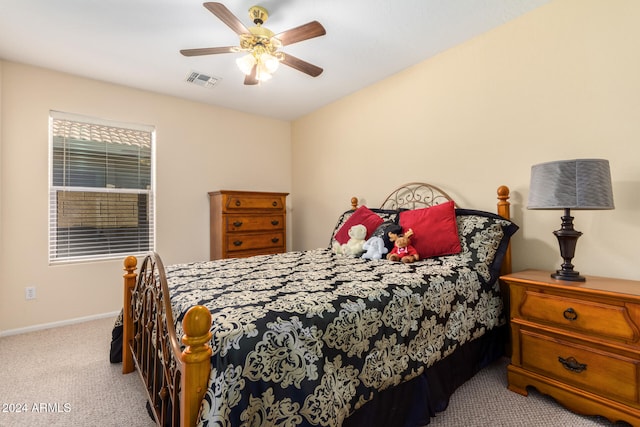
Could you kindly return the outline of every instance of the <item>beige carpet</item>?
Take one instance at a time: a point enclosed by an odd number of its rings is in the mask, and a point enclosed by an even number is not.
[[[103,319],[69,326],[0,338],[0,364],[2,371],[0,381],[0,399],[3,404],[26,406],[27,412],[13,413],[0,412],[0,427],[44,426],[87,427],[91,426],[148,427],[153,425],[145,410],[145,391],[137,374],[121,375],[121,365],[111,365],[108,360],[111,329],[115,319]]]
[[[121,375],[121,365],[110,365],[108,358],[111,329],[114,319],[104,319],[84,323],[25,334],[0,338],[0,405],[0,427],[43,426],[149,427],[154,425],[145,411],[145,393],[137,374]],[[456,391],[447,410],[431,420],[430,426],[438,427],[481,426],[527,426],[610,426],[614,424],[600,418],[579,416],[564,409],[549,398],[532,391],[527,398],[506,390],[506,360],[500,360],[482,371]],[[15,410],[27,410],[18,414]]]

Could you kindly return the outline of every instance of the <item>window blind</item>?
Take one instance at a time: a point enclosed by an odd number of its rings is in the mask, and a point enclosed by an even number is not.
[[[124,255],[140,254],[154,249],[154,162],[153,149],[155,132],[152,126],[118,123],[53,111],[50,115],[50,173],[49,210],[49,263],[56,263],[120,258]]]

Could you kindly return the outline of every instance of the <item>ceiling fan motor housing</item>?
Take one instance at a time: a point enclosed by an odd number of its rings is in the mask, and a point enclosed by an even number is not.
[[[260,6],[254,6],[249,9],[249,15],[250,17],[256,25],[249,28],[249,34],[240,34],[240,46],[243,50],[260,54],[265,52],[274,55],[282,46],[281,41],[274,37],[275,33],[262,25],[268,18],[268,11],[264,8]],[[257,47],[258,52],[255,51]]]

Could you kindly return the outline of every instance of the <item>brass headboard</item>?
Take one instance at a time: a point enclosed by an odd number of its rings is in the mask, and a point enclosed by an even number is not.
[[[429,184],[417,182],[412,182],[403,185],[392,192],[381,205],[381,209],[414,209],[428,207],[436,205],[453,200],[448,194],[439,188]]]

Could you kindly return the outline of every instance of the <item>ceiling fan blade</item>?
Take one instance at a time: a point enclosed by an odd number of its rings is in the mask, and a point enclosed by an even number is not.
[[[226,47],[201,48],[190,49],[186,49],[180,50],[180,53],[185,56],[197,56],[215,54],[228,53],[232,53],[237,51],[237,47],[231,46]]]
[[[323,71],[323,69],[319,67],[307,62],[300,59],[289,54],[285,54],[285,58],[280,62],[290,67],[307,74],[313,77],[319,76]]]
[[[275,36],[276,38],[280,40],[283,46],[289,45],[295,43],[313,38],[327,34],[325,29],[318,21],[313,21],[280,33]]]
[[[202,5],[212,13],[239,35],[250,32],[248,30],[242,23],[227,7],[220,3],[216,2],[206,2]]]
[[[246,75],[244,82],[245,85],[254,85],[258,84],[258,80],[256,76],[257,72],[257,65],[254,65],[249,75]]]

